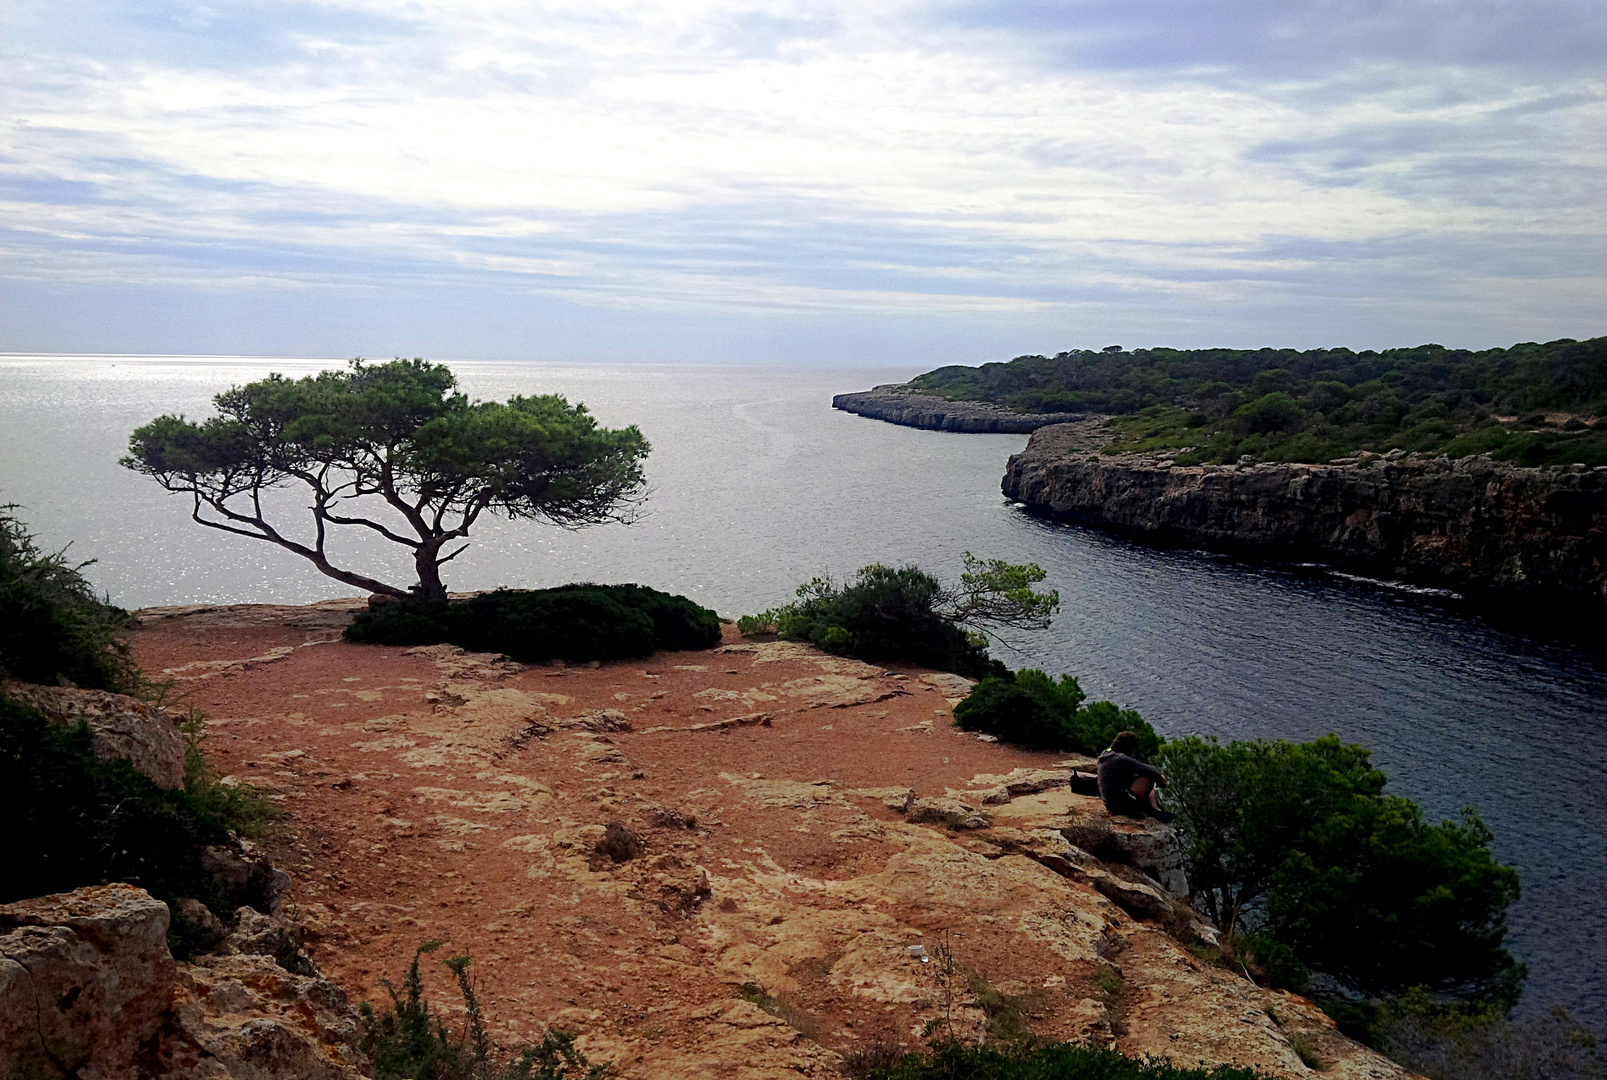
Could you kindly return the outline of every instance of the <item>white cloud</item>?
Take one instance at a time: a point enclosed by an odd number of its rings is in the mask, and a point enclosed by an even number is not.
[[[904,315],[925,305],[956,313],[1081,305],[1100,290],[1211,295],[1200,303],[1233,303],[1237,281],[1280,278],[1297,287],[1329,273],[1332,245],[1442,244],[1441,273],[1466,279],[1469,245],[1497,254],[1514,236],[1551,238],[1534,267],[1485,267],[1490,281],[1600,280],[1589,268],[1603,211],[1601,105],[1607,94],[1598,72],[1524,70],[1449,62],[1442,41],[1432,64],[1414,67],[1391,55],[1314,61],[1308,74],[1224,77],[1214,55],[1162,65],[1047,59],[1030,13],[981,28],[946,22],[932,5],[729,3],[481,3],[154,6],[134,32],[79,43],[55,33],[45,8],[24,9],[2,54],[6,77],[7,276],[66,282],[79,275],[193,282],[202,258],[216,287],[263,288],[265,282],[353,284],[364,261],[412,275],[492,273],[601,303]],[[1130,25],[1080,25],[1077,48],[1132,33]]]

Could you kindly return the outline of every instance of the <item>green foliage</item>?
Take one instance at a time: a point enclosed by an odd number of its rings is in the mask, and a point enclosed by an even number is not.
[[[372,1063],[374,1080],[602,1080],[613,1072],[608,1064],[592,1065],[574,1045],[574,1035],[549,1028],[539,1045],[525,1048],[513,1060],[497,1062],[468,969],[471,960],[466,954],[445,960],[463,998],[467,1015],[465,1031],[454,1036],[424,1000],[420,958],[437,950],[443,942],[436,940],[419,945],[399,990],[387,979],[382,980],[392,1003],[382,1016],[366,1001],[358,1007],[364,1025],[359,1046]]]
[[[1000,628],[1047,629],[1060,604],[1058,590],[1040,593],[1032,588],[1046,579],[1046,572],[1036,564],[1011,564],[999,559],[980,560],[965,551],[959,589],[943,594],[938,606],[943,616],[960,625]]]
[[[240,783],[224,784],[204,752],[205,728],[203,715],[193,708],[179,727],[186,740],[185,770],[183,788],[188,801],[201,816],[221,822],[229,831],[248,838],[260,838],[272,822],[283,816],[283,812],[255,786]]]
[[[1560,1005],[1545,1015],[1514,1021],[1495,1010],[1449,1009],[1421,991],[1408,994],[1382,1011],[1372,1021],[1369,1040],[1406,1067],[1433,1080],[1603,1080],[1607,1070],[1598,1038],[1576,1023]]]
[[[1490,834],[1470,809],[1460,821],[1430,825],[1410,800],[1382,795],[1385,777],[1371,766],[1367,750],[1329,736],[1305,744],[1267,741],[1222,743],[1191,737],[1166,744],[1157,762],[1168,776],[1168,802],[1176,809],[1195,898],[1231,937],[1244,926],[1256,930],[1252,945],[1285,981],[1298,977],[1298,964],[1322,971],[1367,994],[1397,994],[1417,985],[1449,997],[1512,1003],[1524,973],[1503,947],[1505,910],[1519,894],[1516,872],[1493,861]],[[1293,957],[1278,955],[1272,943],[1288,947]]]
[[[535,591],[500,590],[457,601],[432,603],[398,602],[360,612],[344,632],[348,640],[391,645],[412,645],[450,642],[472,651],[504,653],[520,662],[609,660],[645,656],[657,650],[707,649],[721,640],[719,616],[687,599],[642,586],[577,584]]]
[[[6,874],[0,877],[0,903],[110,882],[125,882],[139,886],[170,905],[179,898],[195,898],[216,911],[228,912],[227,899],[200,860],[202,847],[227,841],[231,822],[218,805],[180,790],[164,790],[123,760],[101,761],[94,756],[89,728],[54,725],[35,710],[0,694],[0,846],[5,850]],[[176,954],[186,957],[194,946],[181,919],[175,918],[169,940]]]
[[[1250,933],[1237,938],[1234,944],[1237,959],[1256,969],[1263,981],[1277,988],[1298,992],[1304,989],[1310,977],[1310,970],[1295,954],[1293,949],[1265,933]]]
[[[902,661],[979,678],[1005,672],[1003,665],[989,659],[986,635],[964,628],[1045,628],[1059,605],[1058,592],[1039,593],[1032,588],[1047,576],[1036,564],[1010,564],[1001,560],[981,560],[966,552],[958,589],[946,589],[936,577],[914,566],[896,568],[878,564],[862,567],[851,582],[840,586],[829,578],[816,578],[798,588],[796,602],[738,620],[738,631],[747,636],[774,632],[789,640],[805,640],[824,650],[872,661]]]
[[[982,679],[954,709],[955,724],[963,730],[989,733],[1004,741],[1038,749],[1098,754],[1123,730],[1133,731],[1139,738],[1141,753],[1147,757],[1156,753],[1164,741],[1136,711],[1123,710],[1107,700],[1083,706],[1086,696],[1075,678],[1063,674],[1057,682],[1040,670],[1028,669]]]
[[[90,563],[69,563],[63,552],[42,553],[23,524],[12,515],[13,506],[0,507],[0,612],[0,671],[23,681],[52,684],[64,679],[77,686],[128,693],[140,690],[142,683],[129,654],[126,634],[129,614],[97,597],[81,571]]]
[[[1085,411],[1117,415],[1112,451],[1195,448],[1179,460],[1231,462],[1246,453],[1269,460],[1324,462],[1360,450],[1404,449],[1461,456],[1477,452],[1528,465],[1607,462],[1607,337],[1582,341],[1567,339],[1479,351],[1449,350],[1437,345],[1359,353],[1345,349],[1293,350],[1167,349],[1103,352],[1076,350],[1050,357],[1024,356],[1003,364],[941,368],[912,380],[912,386],[953,399],[992,401],[1028,412]],[[1574,419],[1548,425],[1546,413],[1574,413]]]
[[[877,564],[862,568],[853,581],[841,587],[828,578],[816,578],[797,589],[798,601],[779,610],[776,628],[785,639],[805,640],[825,650],[858,657],[868,661],[901,661],[964,674],[981,674],[991,670],[985,643],[969,635],[939,609],[945,599],[940,581],[914,566],[895,568]]]
[[[650,448],[637,428],[602,429],[584,408],[553,395],[474,403],[458,392],[450,369],[417,359],[370,365],[358,359],[348,369],[292,380],[276,375],[215,396],[216,415],[199,424],[178,416],[162,416],[133,432],[124,466],[154,478],[168,490],[191,495],[196,522],[230,533],[269,541],[312,561],[323,574],[372,592],[403,598],[407,590],[332,564],[325,545],[331,526],[364,527],[412,550],[420,595],[435,600],[446,598],[439,567],[464,549],[445,550],[465,537],[483,512],[574,527],[627,518],[644,485],[642,462]],[[292,483],[310,489],[314,536],[306,544],[293,539],[262,515],[261,492]]]
[[[893,1064],[870,1070],[867,1080],[1267,1080],[1262,1074],[1232,1065],[1209,1070],[1174,1067],[1169,1063],[1132,1059],[1106,1048],[1060,1043],[1041,1046],[969,1046],[956,1042],[945,1042],[922,1054],[910,1054]]]

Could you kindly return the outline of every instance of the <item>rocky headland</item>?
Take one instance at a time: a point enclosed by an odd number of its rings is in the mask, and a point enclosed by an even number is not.
[[[134,654],[207,714],[209,755],[225,775],[266,788],[285,814],[257,849],[219,853],[264,881],[213,953],[179,964],[166,951],[167,907],[131,886],[104,885],[0,908],[0,1075],[287,1079],[367,1076],[351,1001],[380,1001],[425,939],[469,955],[496,1041],[514,1049],[554,1023],[579,1034],[583,1051],[630,1079],[839,1077],[852,1054],[878,1044],[917,1049],[936,1023],[972,1039],[1003,1023],[1024,1024],[1044,1040],[1078,1040],[1188,1065],[1236,1062],[1276,1075],[1403,1079],[1403,1069],[1343,1036],[1313,1004],[1202,958],[1216,930],[1192,912],[1178,842],[1167,826],[1113,819],[1065,784],[1071,769],[1091,763],[1014,749],[954,729],[951,708],[969,685],[955,676],[863,664],[790,643],[727,640],[715,649],[593,666],[527,666],[446,646],[394,649],[339,640],[359,600],[298,608],[253,606],[143,611]],[[138,754],[153,776],[170,774],[163,740],[131,729],[171,719],[94,697],[103,752]],[[454,1025],[463,1015],[448,971],[426,956],[425,993]]]
[[[1030,433],[1046,425],[1066,423],[1085,419],[1081,414],[1069,413],[1028,414],[990,403],[975,401],[951,401],[939,396],[921,392],[905,384],[883,384],[868,391],[835,395],[832,404],[835,409],[900,425],[932,430],[972,433]]]
[[[1086,432],[1077,424],[1036,430],[1025,450],[1009,459],[1002,492],[1038,514],[1133,536],[1154,543],[1198,547],[1278,562],[1319,562],[1368,576],[1395,579],[1463,593],[1518,599],[1607,601],[1607,468],[1522,468],[1476,456],[1456,460],[1402,453],[1365,454],[1323,465],[1244,463],[1229,466],[1176,464],[1174,454],[1104,456],[1091,452]]]

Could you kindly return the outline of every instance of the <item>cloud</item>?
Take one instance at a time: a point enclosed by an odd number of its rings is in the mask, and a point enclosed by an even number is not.
[[[1487,316],[1457,321],[1456,306],[1491,294],[1532,297],[1561,333],[1600,332],[1602,185],[1603,19],[1597,4],[947,3],[564,3],[464,2],[24,3],[9,6],[1,53],[9,118],[0,152],[0,279],[17,296],[117,288],[166,289],[177,309],[198,292],[315,293],[334,309],[369,290],[425,297],[433,287],[549,297],[594,313],[654,310],[694,341],[711,318],[907,325],[924,314],[982,327],[997,319],[1174,327],[1221,321],[1270,338],[1313,324],[1268,297],[1332,298],[1335,324],[1363,313],[1377,329],[1448,322],[1443,338],[1504,332]],[[73,342],[71,319],[54,336],[0,311],[0,347]],[[488,331],[444,304],[417,315],[472,342]]]

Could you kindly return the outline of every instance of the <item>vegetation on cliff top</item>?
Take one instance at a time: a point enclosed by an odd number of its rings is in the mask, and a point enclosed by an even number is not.
[[[1002,664],[989,658],[986,631],[1047,628],[1059,604],[1058,592],[1039,593],[1033,588],[1047,576],[1039,566],[978,559],[967,551],[958,587],[950,587],[914,565],[897,568],[878,564],[862,567],[852,581],[839,585],[827,576],[799,585],[795,602],[738,620],[738,628],[746,637],[774,632],[784,639],[806,641],[823,650],[876,662],[901,661],[977,678],[1009,674]]]
[[[12,513],[14,506],[0,506],[0,609],[6,616],[0,623],[0,673],[28,682],[55,684],[63,681],[80,687],[118,692],[136,692],[141,686],[140,676],[129,655],[127,637],[129,614],[97,596],[81,571],[91,563],[70,563],[63,552],[42,551],[24,526]]]
[[[1311,969],[1330,976],[1359,998],[1391,1000],[1417,987],[1439,999],[1507,1010],[1515,1001],[1526,970],[1504,948],[1506,910],[1519,894],[1518,872],[1496,862],[1490,850],[1493,837],[1470,807],[1459,820],[1429,824],[1415,802],[1381,793],[1387,778],[1371,765],[1368,750],[1330,735],[1305,743],[1259,740],[1225,744],[1192,736],[1167,742],[1156,760],[1169,779],[1162,796],[1175,812],[1196,902],[1222,929],[1228,942],[1244,936],[1274,982],[1302,991]]]
[[[444,944],[434,939],[419,945],[399,989],[388,979],[381,979],[392,1004],[380,1014],[365,1000],[358,1009],[363,1022],[359,1047],[372,1063],[374,1080],[604,1080],[615,1073],[608,1063],[593,1064],[575,1046],[575,1036],[559,1029],[547,1029],[542,1042],[506,1059],[494,1048],[469,970],[470,958],[466,953],[443,961],[453,976],[464,1003],[465,1026],[455,1035],[424,1000],[420,958]]]
[[[1061,1043],[1038,1046],[969,1046],[954,1041],[941,1044],[922,1054],[911,1054],[862,1074],[869,1080],[1267,1080],[1263,1073],[1229,1065],[1211,1069],[1178,1067],[1164,1061],[1148,1061],[1130,1058],[1108,1048]]]
[[[720,642],[720,622],[716,613],[685,598],[634,584],[614,585],[574,584],[545,590],[500,590],[450,602],[398,601],[360,612],[344,632],[347,640],[392,645],[420,645],[447,642],[475,652],[503,653],[519,662],[611,660],[645,656],[657,650],[707,649]]]
[[[1157,753],[1164,741],[1140,714],[1105,700],[1085,705],[1086,695],[1075,678],[1064,674],[1056,681],[1040,670],[1028,669],[983,678],[953,710],[956,725],[963,730],[989,734],[1007,742],[1035,749],[1096,755],[1108,747],[1119,732],[1131,731],[1138,737],[1141,754],[1148,757]]]
[[[93,737],[86,724],[70,727],[53,724],[35,709],[0,694],[0,822],[4,822],[6,874],[0,877],[0,903],[111,882],[127,882],[145,889],[173,910],[168,944],[181,959],[210,944],[201,928],[188,923],[175,901],[190,897],[227,918],[244,898],[228,896],[203,857],[203,848],[229,842],[230,834],[262,820],[263,809],[252,792],[217,786],[198,752],[191,755],[184,788],[164,790],[125,760],[101,761],[93,751]]]
[[[1111,452],[1193,448],[1179,460],[1232,462],[1245,453],[1264,460],[1325,462],[1363,450],[1384,452],[1394,448],[1459,456],[1480,453],[1526,465],[1607,464],[1607,336],[1583,341],[1565,339],[1474,352],[1429,345],[1376,352],[1329,349],[1073,350],[1052,357],[1024,356],[1006,363],[938,368],[911,381],[912,387],[953,400],[989,401],[1030,413],[1070,411],[1113,414]]]
[[[290,381],[279,374],[215,396],[217,415],[199,423],[165,414],[133,432],[124,466],[156,479],[166,490],[190,495],[196,523],[236,535],[266,540],[307,559],[326,575],[370,592],[403,598],[409,590],[333,563],[326,546],[330,527],[351,526],[370,531],[412,551],[417,581],[413,591],[429,601],[447,597],[439,568],[458,554],[481,513],[542,520],[568,528],[628,519],[645,484],[642,467],[649,445],[636,428],[602,429],[583,407],[555,395],[510,398],[506,403],[469,401],[447,367],[417,359],[370,365],[358,359],[348,369]],[[272,488],[300,484],[311,492],[311,526],[290,534],[263,497]]]

